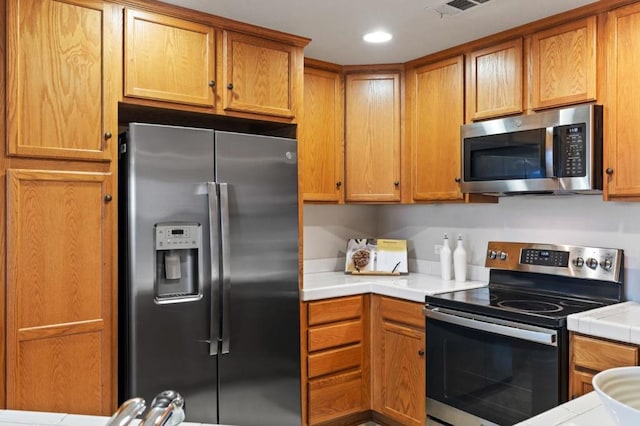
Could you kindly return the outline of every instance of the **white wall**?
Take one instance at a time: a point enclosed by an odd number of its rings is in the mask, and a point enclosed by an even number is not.
[[[428,261],[438,261],[433,245],[441,243],[443,233],[448,233],[453,242],[458,233],[463,235],[471,264],[483,266],[487,242],[494,240],[568,244],[601,247],[622,248],[625,252],[625,277],[626,295],[628,299],[640,301],[640,203],[603,202],[600,195],[528,196],[503,197],[498,204],[445,204],[423,205],[339,206],[305,206],[305,260],[327,257],[343,257],[347,239],[354,237],[379,237],[408,239],[409,258]]]

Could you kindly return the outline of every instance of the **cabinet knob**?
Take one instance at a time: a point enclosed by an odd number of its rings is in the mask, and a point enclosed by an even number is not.
[[[104,201],[107,202],[111,202],[113,198],[111,194],[106,194],[104,197]]]
[[[615,171],[611,168],[607,168],[605,171],[607,175],[611,176],[614,172]]]
[[[107,140],[111,139],[112,137],[112,133],[108,131],[104,134],[104,139]]]
[[[453,180],[457,183],[460,183],[461,182],[461,178],[459,177],[457,177]]]
[[[210,80],[212,81],[209,81],[208,85],[210,86],[208,87],[214,88],[216,86],[216,82],[214,80]]]
[[[419,356],[423,356],[425,355],[425,351],[423,350],[419,350],[418,353]]]
[[[232,90],[233,90],[234,87],[232,83],[228,83],[227,85],[227,89]]]
[[[394,181],[394,186],[397,187],[399,186],[400,182],[398,181]]]
[[[336,187],[340,188],[342,184],[342,183],[343,182],[339,181],[337,182],[336,183]]]

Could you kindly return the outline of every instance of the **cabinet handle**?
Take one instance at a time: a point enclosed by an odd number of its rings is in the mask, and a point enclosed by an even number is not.
[[[232,90],[233,90],[233,86],[234,87],[232,83],[228,83],[227,85],[227,89]]]
[[[615,171],[611,168],[607,168],[605,171],[607,175],[611,176],[614,172]]]
[[[397,187],[399,186],[400,182],[398,181],[394,181],[394,186]]]
[[[423,356],[425,355],[425,351],[423,350],[419,350],[418,353],[419,356]]]
[[[459,177],[457,177],[453,180],[457,183],[460,183],[461,182],[461,178]]]
[[[212,81],[209,81],[208,85],[210,86],[208,87],[214,88],[216,86],[216,82],[214,80],[210,80]]]
[[[112,199],[113,199],[111,194],[106,194],[104,197],[104,201],[107,202],[107,203],[112,201]]]
[[[339,189],[341,187],[342,183],[343,182],[339,181],[337,183],[336,181],[336,185]]]
[[[112,133],[108,131],[104,134],[104,139],[107,140],[111,139],[112,137]]]

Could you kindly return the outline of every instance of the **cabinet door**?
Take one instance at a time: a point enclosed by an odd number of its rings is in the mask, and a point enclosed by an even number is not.
[[[529,85],[531,92],[531,109],[539,109],[596,100],[596,16],[588,18],[534,34],[531,38],[531,44]]]
[[[111,415],[115,398],[113,391],[115,373],[112,363],[114,344],[112,309],[112,287],[113,215],[111,206],[103,201],[111,189],[111,175],[104,173],[18,170],[9,168],[7,175],[7,306],[12,307],[7,312],[7,407],[13,409],[101,415]]]
[[[299,126],[299,137],[301,156],[302,178],[304,201],[339,202],[344,201],[343,182],[344,165],[342,81],[340,73],[306,67],[304,74],[304,115]]]
[[[99,1],[76,2],[60,0],[7,0],[7,25],[8,151],[10,155],[97,160],[111,160],[110,144],[116,143],[117,121],[117,74],[106,59],[117,50],[119,35],[113,31],[119,27],[115,18],[115,6]]]
[[[294,46],[244,34],[225,31],[223,43],[225,68],[224,75],[224,110],[229,111],[234,111],[268,115],[289,118],[294,118],[294,90],[292,86],[300,59],[296,47]]]
[[[369,202],[383,201],[391,202],[400,200],[400,74],[393,74],[351,74],[346,76],[346,110],[345,119],[346,135],[345,139],[346,153],[346,201]]]
[[[413,199],[417,201],[438,200],[457,200],[462,198],[458,183],[461,168],[460,157],[460,127],[464,121],[464,79],[463,56],[418,68],[410,73],[407,84],[410,102],[410,132],[412,141]]]
[[[205,25],[148,12],[125,9],[125,33],[124,66],[125,96],[181,103],[202,106],[213,107],[215,98],[215,54],[214,29]]]
[[[469,56],[470,68],[467,91],[467,121],[479,120],[487,118],[519,113],[523,112],[523,67],[522,63],[523,55],[523,40],[519,38],[508,42],[473,52]]]
[[[592,380],[595,374],[576,370],[570,370],[570,393],[569,398],[572,399],[579,397],[588,393],[594,390],[592,383]]]
[[[373,321],[372,352],[372,373],[373,409],[378,412],[403,425],[424,425],[426,421],[425,400],[426,375],[424,317],[421,312],[423,304],[408,302],[373,295]]]
[[[604,123],[605,129],[604,167],[606,171],[605,199],[632,197],[637,199],[640,195],[640,151],[637,144],[640,139],[640,111],[638,100],[640,96],[640,87],[637,83],[638,72],[640,65],[640,4],[634,4],[609,12],[606,28],[607,37],[608,71],[606,82],[606,93]]]

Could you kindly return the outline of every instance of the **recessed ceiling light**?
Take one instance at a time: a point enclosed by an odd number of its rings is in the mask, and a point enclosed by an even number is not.
[[[392,39],[392,35],[391,34],[384,31],[376,31],[374,32],[368,33],[363,36],[363,40],[370,43],[383,43],[388,41]]]

